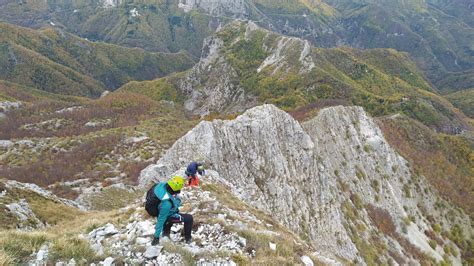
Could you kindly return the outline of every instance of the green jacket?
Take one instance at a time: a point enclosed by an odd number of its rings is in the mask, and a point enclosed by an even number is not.
[[[155,237],[159,237],[165,223],[168,218],[178,215],[179,208],[182,201],[175,195],[174,196],[169,193],[166,188],[167,182],[162,182],[155,186],[154,192],[157,197],[162,201],[158,206],[159,213],[157,217],[157,222],[155,226]]]

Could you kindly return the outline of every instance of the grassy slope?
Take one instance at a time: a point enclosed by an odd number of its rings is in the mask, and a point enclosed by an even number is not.
[[[89,42],[73,35],[49,28],[37,31],[19,27],[4,23],[0,23],[2,34],[0,38],[0,62],[4,67],[0,74],[0,78],[40,89],[63,94],[89,96],[97,96],[105,89],[114,89],[131,80],[143,80],[157,78],[173,72],[180,71],[190,67],[193,63],[190,57],[184,53],[172,54],[152,53],[139,49],[131,49],[109,44]]]
[[[39,220],[50,225],[54,225],[60,222],[71,219],[75,216],[81,214],[81,211],[58,202],[43,197],[29,190],[13,189],[6,189],[4,183],[0,179],[0,187],[5,194],[0,200],[0,206],[2,213],[0,216],[0,229],[15,229],[16,223],[16,218],[10,212],[5,212],[5,208],[4,204],[8,204],[12,202],[16,202],[24,198]]]
[[[126,182],[134,183],[140,171],[158,157],[162,150],[171,146],[176,140],[195,125],[196,121],[187,119],[183,114],[181,108],[170,103],[159,102],[139,94],[126,92],[116,92],[96,100],[84,98],[58,95],[0,80],[0,98],[12,101],[21,101],[24,105],[19,109],[9,111],[6,118],[0,120],[0,139],[33,139],[39,149],[32,149],[22,145],[17,145],[12,149],[2,152],[0,175],[7,178],[27,182],[31,182],[44,186],[67,180],[75,180],[79,174],[84,178],[100,181],[125,173]],[[148,135],[148,140],[138,143],[129,143],[127,138]],[[70,189],[63,191],[60,186],[56,192],[66,197],[75,196]],[[106,120],[106,124],[93,127],[85,125],[89,122],[99,122]],[[72,106],[81,107],[61,113],[56,111]],[[128,158],[117,163],[113,163],[117,156]],[[41,123],[52,121],[54,122],[46,125]],[[58,121],[60,126],[53,126]]]
[[[174,86],[167,81],[176,77],[168,77],[151,81],[138,82],[136,81],[130,82],[121,87],[118,91],[126,91],[141,94],[158,101],[163,100],[177,102],[181,102],[182,104],[183,97],[179,97],[180,95],[179,90]]]
[[[452,102],[454,106],[455,106],[463,111],[464,113],[472,118],[474,118],[474,87],[473,89],[469,89],[446,95],[446,98]]]
[[[464,22],[474,28],[474,18],[472,15],[472,10],[469,8],[472,3],[470,0],[428,0],[427,2],[437,8],[450,15],[461,18]]]
[[[468,139],[462,136],[453,136],[436,133],[420,123],[405,116],[400,116],[396,117],[387,117],[379,119],[379,123],[389,143],[403,156],[409,161],[417,175],[423,175],[427,177],[430,182],[441,194],[441,195],[465,210],[472,217],[474,214],[474,185],[472,178],[474,175],[474,143]]]
[[[98,224],[105,224],[107,221],[114,222],[121,218],[117,213],[113,211],[97,213],[98,212],[83,212],[76,209],[47,199],[35,193],[31,192],[8,190],[5,198],[0,200],[0,207],[4,201],[9,202],[14,201],[20,198],[26,199],[35,215],[43,222],[47,222],[51,227],[46,229],[39,229],[32,232],[22,232],[14,230],[16,220],[7,220],[15,218],[9,216],[9,212],[4,212],[3,207],[0,211],[0,265],[15,265],[24,263],[34,257],[30,257],[33,252],[37,252],[44,243],[49,243],[50,253],[48,257],[51,261],[55,261],[59,259],[68,260],[73,258],[77,261],[84,259],[88,261],[96,261],[100,259],[91,248],[88,242],[79,236],[79,233],[88,232]],[[0,188],[4,184],[0,182]]]
[[[296,61],[300,54],[286,54],[287,66],[282,70],[277,70],[276,74],[270,75],[274,70],[270,68],[257,74],[256,69],[268,55],[262,47],[266,46],[275,46],[275,37],[267,37],[262,33],[255,34],[250,41],[242,40],[236,40],[236,36],[243,35],[243,28],[228,27],[225,31],[220,31],[219,36],[225,40],[226,46],[224,54],[227,60],[237,71],[242,77],[240,83],[243,87],[259,96],[261,101],[273,102],[284,108],[294,108],[311,102],[317,99],[349,99],[355,104],[364,106],[372,115],[382,115],[397,111],[403,111],[428,125],[441,130],[444,125],[463,116],[445,100],[435,94],[420,72],[406,54],[387,49],[377,49],[361,51],[347,48],[335,48],[329,49],[313,48],[311,54],[316,66],[309,74],[298,74],[300,62]]]
[[[36,89],[15,83],[3,80],[0,80],[0,101],[19,101],[25,103],[31,103],[42,100],[55,100],[67,102],[72,103],[81,103],[87,100],[84,98],[51,93],[46,91]]]

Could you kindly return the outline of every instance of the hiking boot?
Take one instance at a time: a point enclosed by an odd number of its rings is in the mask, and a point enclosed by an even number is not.
[[[192,239],[187,239],[186,241],[185,239],[185,244],[191,244],[192,243]]]
[[[154,246],[158,245],[160,240],[158,237],[154,237],[152,242],[151,245]]]

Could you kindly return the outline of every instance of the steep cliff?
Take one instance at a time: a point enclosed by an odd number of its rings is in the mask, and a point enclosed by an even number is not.
[[[244,0],[179,0],[179,7],[182,8],[185,12],[189,12],[194,9],[198,9],[211,15],[218,16],[224,16],[228,15],[230,16],[234,16],[238,18],[245,18],[249,16],[248,3]]]
[[[187,111],[195,115],[203,116],[215,113],[231,113],[240,112],[262,103],[272,103],[285,110],[293,110],[320,100],[338,100],[362,106],[372,115],[378,116],[401,112],[420,121],[435,130],[455,135],[468,128],[464,115],[443,98],[439,96],[406,54],[389,49],[360,50],[348,48],[335,48],[327,49],[312,46],[310,42],[299,38],[283,36],[264,29],[252,22],[236,22],[222,28],[214,35],[205,39],[200,60],[191,70],[180,74],[149,82],[132,82],[123,86],[122,89],[137,92],[148,91],[148,96],[168,94],[163,92],[172,90],[181,97],[159,99],[178,101],[184,104]]]
[[[142,172],[140,183],[144,185],[153,179],[165,176],[178,170],[190,160],[203,160],[209,168],[217,171],[220,175],[217,181],[229,186],[235,195],[247,203],[260,209],[269,214],[313,245],[324,255],[344,261],[364,261],[368,263],[381,263],[393,261],[403,264],[416,260],[450,260],[456,264],[460,262],[459,251],[453,242],[442,236],[438,232],[450,231],[453,227],[459,227],[468,235],[472,234],[470,219],[460,211],[456,210],[439,197],[437,192],[429,186],[424,177],[412,172],[407,162],[388,145],[381,131],[371,118],[359,107],[334,107],[321,110],[315,118],[301,124],[286,113],[271,105],[263,105],[250,110],[234,120],[226,121],[203,122],[174,144],[156,164],[150,166]],[[451,253],[443,249],[444,245],[457,252]]]

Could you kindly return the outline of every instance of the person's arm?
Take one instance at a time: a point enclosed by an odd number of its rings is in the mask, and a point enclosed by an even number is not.
[[[155,235],[153,235],[157,238],[159,238],[164,225],[168,217],[171,207],[171,203],[169,200],[165,200],[160,203],[159,210],[159,214],[157,217],[157,221],[155,227]]]
[[[180,199],[179,195],[174,195],[172,200],[173,202],[173,209],[172,207],[171,212],[174,213],[170,216],[175,219],[179,219],[180,222],[182,222],[182,217],[179,213],[179,208],[181,205],[181,197]]]
[[[178,207],[178,210],[181,205],[181,201],[182,202],[180,197],[177,195],[176,194],[174,201],[175,199],[175,204],[177,209]]]

